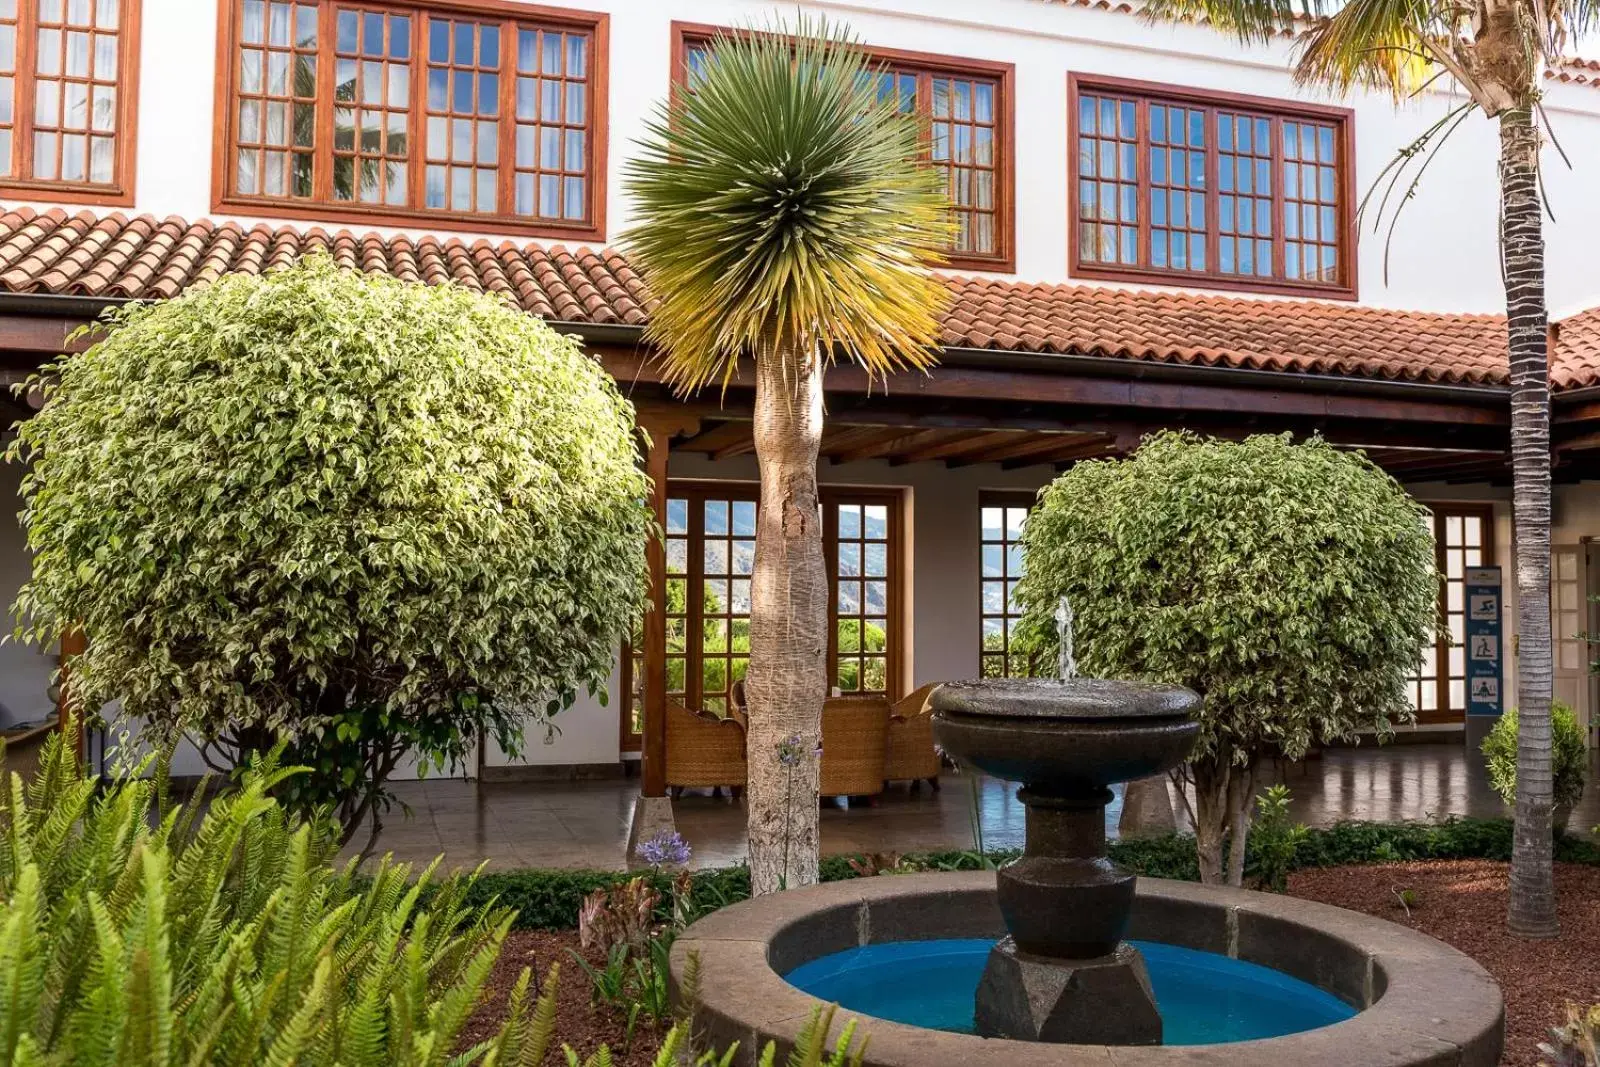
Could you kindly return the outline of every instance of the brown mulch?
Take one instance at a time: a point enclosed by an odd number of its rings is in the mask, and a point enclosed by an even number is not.
[[[649,1067],[663,1035],[640,1017],[629,1045],[626,1041],[626,1019],[620,1012],[590,1002],[591,980],[568,952],[579,948],[576,932],[514,931],[509,934],[489,983],[488,998],[467,1024],[460,1045],[464,1048],[494,1036],[503,1021],[506,1001],[523,968],[531,968],[536,982],[543,982],[552,963],[560,963],[555,1046],[546,1063],[561,1063],[560,1044],[569,1044],[584,1059],[604,1044],[610,1047],[615,1067]],[[602,962],[596,953],[585,954],[592,964]]]
[[[1506,1049],[1501,1062],[1512,1067],[1533,1067],[1539,1062],[1538,1043],[1546,1039],[1548,1028],[1565,1022],[1567,1002],[1600,1003],[1600,868],[1557,863],[1556,884],[1561,935],[1552,941],[1527,941],[1512,936],[1505,927],[1509,865],[1486,861],[1437,861],[1297,871],[1289,877],[1290,894],[1374,915],[1430,934],[1474,958],[1497,979],[1505,996],[1507,1017]],[[1395,893],[1409,888],[1416,897],[1408,917]]]

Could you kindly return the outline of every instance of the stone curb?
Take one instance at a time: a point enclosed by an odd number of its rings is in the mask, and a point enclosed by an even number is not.
[[[1345,1022],[1285,1037],[1223,1045],[1162,1047],[1047,1045],[933,1031],[863,1016],[857,1030],[869,1038],[865,1067],[1165,1067],[1180,1064],[1238,1067],[1494,1067],[1504,1042],[1504,1004],[1498,985],[1477,962],[1433,938],[1383,920],[1292,897],[1140,878],[1129,936],[1225,954],[1275,968],[1332,992],[1364,1010]],[[746,901],[715,912],[685,930],[672,951],[672,977],[676,989],[691,953],[698,955],[701,969],[697,1027],[715,1048],[739,1041],[738,1064],[752,1064],[767,1041],[777,1041],[780,1063],[809,1017],[825,1003],[789,985],[780,975],[803,962],[858,945],[916,939],[1002,936],[991,871],[884,876],[835,882]],[[840,1012],[830,1035],[836,1037],[852,1016]]]

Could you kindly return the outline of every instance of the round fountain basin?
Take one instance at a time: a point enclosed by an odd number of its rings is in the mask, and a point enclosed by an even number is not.
[[[1234,1067],[1344,1067],[1349,1065],[1489,1067],[1499,1062],[1504,1036],[1504,1009],[1499,987],[1477,962],[1430,937],[1379,919],[1284,896],[1140,878],[1127,937],[1183,950],[1258,967],[1311,987],[1343,1007],[1349,1017],[1278,1036],[1258,1036],[1199,1053],[1192,1045],[1131,1046],[1049,1044],[979,1036],[903,1021],[891,1004],[856,1001],[835,1016],[833,1037],[851,1017],[869,1039],[866,1067],[1172,1067],[1192,1065],[1198,1056]],[[738,1064],[752,1064],[768,1040],[778,1042],[780,1060],[812,1015],[830,1002],[791,983],[805,980],[805,965],[860,949],[915,955],[937,941],[968,941],[986,947],[1006,934],[991,871],[862,878],[774,894],[716,911],[685,930],[673,947],[672,978],[681,984],[691,954],[699,959],[698,1024],[717,1048],[739,1041]],[[1187,983],[1205,1011],[1217,1014],[1284,1010],[1277,978],[1248,990],[1236,987],[1257,971],[1230,969],[1235,988],[1225,990],[1218,979]],[[902,957],[878,986],[913,988],[919,973],[936,964]],[[929,985],[955,996],[955,976]],[[1183,1028],[1173,1025],[1171,1040],[1183,1040]],[[1163,1012],[1180,1008],[1169,994]],[[966,965],[945,959],[958,973]],[[1162,966],[1146,957],[1153,974]]]
[[[1353,1016],[1357,1009],[1332,994],[1277,970],[1218,954],[1148,941],[1132,941],[1143,956],[1162,1021],[1164,1045],[1202,1045],[1275,1038],[1340,1022]],[[873,944],[834,953],[801,965],[784,976],[791,985],[819,999],[838,1004],[843,1011],[951,1033],[975,1034],[974,997],[994,942],[982,939],[944,939]]]
[[[1192,717],[1200,711],[1201,697],[1180,686],[1081,678],[1067,679],[1004,679],[946,683],[931,696],[935,732],[944,750],[996,777],[1048,790],[1079,791],[1157,774],[1183,762],[1199,733],[1199,725]]]

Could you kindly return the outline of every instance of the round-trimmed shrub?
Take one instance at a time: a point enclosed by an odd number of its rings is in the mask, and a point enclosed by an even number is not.
[[[1188,767],[1202,872],[1208,881],[1222,877],[1225,841],[1229,841],[1228,880],[1240,881],[1257,765],[1269,755],[1299,760],[1313,743],[1349,737],[1364,724],[1387,734],[1393,720],[1412,716],[1406,685],[1436,624],[1437,573],[1423,509],[1394,480],[1359,453],[1339,450],[1318,439],[1295,445],[1285,434],[1230,442],[1165,432],[1151,437],[1127,460],[1079,463],[1045,489],[1023,532],[1026,572],[1015,595],[1024,612],[1018,642],[1046,662],[1055,662],[1055,614],[1061,597],[1069,598],[1075,614],[1078,667],[1084,675],[1184,684],[1204,696],[1200,736]]]
[[[287,761],[310,763],[349,825],[370,793],[407,754],[438,762],[461,757],[485,731],[515,748],[526,708],[551,713],[610,674],[618,641],[644,600],[648,481],[638,468],[633,412],[610,378],[569,339],[502,299],[452,285],[424,286],[338,268],[323,256],[262,277],[228,276],[170,301],[109,311],[98,343],[43,370],[46,404],[20,431],[10,457],[30,463],[22,485],[33,573],[16,600],[20,635],[42,643],[80,627],[88,646],[72,665],[72,693],[91,709],[115,699],[162,738],[186,731],[237,760],[291,738]]]
[[[1570,807],[1580,800],[1584,791],[1588,764],[1588,748],[1584,732],[1571,707],[1558,699],[1551,704],[1553,803],[1558,807]],[[1485,757],[1489,781],[1496,793],[1508,804],[1514,803],[1516,794],[1518,725],[1518,710],[1510,707],[1501,715],[1482,742],[1481,749]]]

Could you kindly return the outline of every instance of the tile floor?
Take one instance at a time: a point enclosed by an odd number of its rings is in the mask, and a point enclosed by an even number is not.
[[[621,868],[637,781],[489,784],[457,780],[402,782],[396,790],[411,813],[392,812],[378,847],[410,862],[425,863],[443,853],[448,866],[473,866],[487,859],[491,867]],[[1493,816],[1505,813],[1500,800],[1488,789],[1477,761],[1468,761],[1460,744],[1409,744],[1377,750],[1371,747],[1327,751],[1321,758],[1288,768],[1284,779],[1293,792],[1294,817],[1313,826],[1345,819],[1418,819],[1451,815]],[[909,792],[904,785],[893,785],[875,807],[826,805],[821,816],[824,853],[908,851],[973,847],[974,809],[979,813],[986,847],[1021,847],[1024,815],[1006,782],[946,774],[942,792]],[[744,817],[741,805],[704,795],[687,795],[674,804],[678,827],[695,851],[694,866],[721,866],[739,862],[744,856]],[[1591,788],[1572,818],[1573,830],[1586,830],[1600,821],[1600,788]],[[1114,835],[1121,800],[1108,808],[1108,831]],[[1590,780],[1600,773],[1598,760]]]

